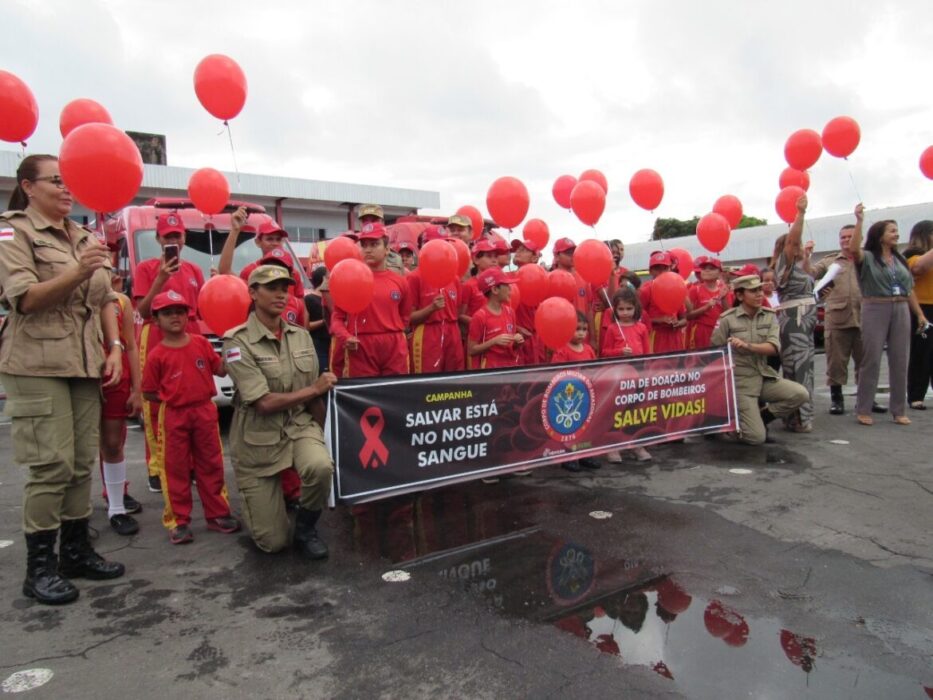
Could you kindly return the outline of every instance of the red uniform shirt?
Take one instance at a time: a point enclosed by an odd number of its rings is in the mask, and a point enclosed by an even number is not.
[[[293,268],[292,271],[292,277],[296,284],[291,287],[292,295],[300,299],[303,299],[304,293],[303,281],[299,272]],[[256,261],[245,266],[238,275],[247,283],[249,276],[255,268],[259,266],[259,261]]]
[[[622,356],[626,347],[632,348],[632,355],[642,355],[648,353],[648,331],[645,325],[639,321],[629,326],[621,326],[613,321],[604,331],[600,355],[604,357],[611,357]]]
[[[550,362],[555,363],[578,362],[596,359],[596,355],[591,345],[584,342],[581,351],[574,350],[569,343],[555,351]]]
[[[435,298],[439,292],[443,292],[445,303],[444,308],[432,311],[423,322],[429,324],[444,321],[457,322],[459,315],[459,308],[461,301],[461,285],[458,280],[441,288],[430,285],[424,280],[420,270],[416,269],[408,274],[405,279],[408,285],[411,299],[412,309],[417,310],[432,305]]]
[[[688,298],[694,309],[704,305],[711,300],[716,300],[717,302],[701,316],[694,319],[690,322],[700,325],[715,327],[721,313],[731,308],[732,296],[732,292],[728,292],[722,306],[719,302],[720,296],[720,287],[711,292],[703,283],[697,283],[689,287],[688,294]]]
[[[204,283],[203,273],[199,267],[185,260],[181,260],[178,271],[172,274],[163,286],[161,292],[174,291],[183,297],[190,308],[189,318],[196,318],[198,305],[198,294]],[[138,264],[133,284],[133,293],[134,299],[142,299],[148,294],[161,268],[161,258],[147,260]]]
[[[335,304],[331,322],[331,334],[342,340],[355,336],[378,333],[403,332],[409,324],[411,312],[411,296],[405,278],[391,270],[382,270],[373,272],[374,280],[373,297],[369,305],[360,314],[349,314]]]
[[[486,299],[483,293],[479,291],[477,277],[473,276],[462,284],[462,295],[461,304],[466,304],[466,311],[467,315],[472,316],[479,310],[486,306]]]
[[[476,344],[482,344],[503,333],[514,335],[517,331],[514,312],[509,305],[503,304],[498,314],[493,313],[487,305],[479,310],[471,317],[468,338]],[[519,353],[514,343],[506,346],[494,345],[483,353],[473,356],[473,367],[483,368],[519,366]]]
[[[576,292],[574,306],[576,310],[585,314],[589,312],[593,301],[593,295],[592,286],[582,278],[582,276],[575,270],[571,270],[576,282]]]
[[[207,339],[202,336],[189,334],[189,341],[187,345],[177,348],[160,343],[149,353],[145,367],[142,387],[143,393],[157,393],[161,401],[172,407],[181,407],[210,400],[216,393],[214,374],[221,369],[221,360]]]
[[[295,325],[302,328],[307,328],[307,317],[304,299],[289,295],[285,310],[281,313],[281,318],[291,325]]]

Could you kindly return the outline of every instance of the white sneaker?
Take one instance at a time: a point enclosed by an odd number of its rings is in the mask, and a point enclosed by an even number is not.
[[[623,462],[623,458],[619,450],[609,451],[606,456],[609,463],[615,464],[619,464]]]
[[[652,460],[652,456],[645,448],[641,447],[634,447],[633,450],[638,462],[646,462]]]

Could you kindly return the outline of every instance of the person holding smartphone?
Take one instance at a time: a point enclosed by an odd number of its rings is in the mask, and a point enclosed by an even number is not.
[[[186,230],[180,214],[174,210],[158,215],[155,234],[163,253],[160,257],[143,261],[137,266],[133,287],[133,295],[137,311],[145,321],[140,333],[138,347],[141,375],[145,370],[147,352],[161,343],[162,335],[157,324],[153,322],[151,307],[154,297],[163,292],[174,291],[182,297],[189,309],[189,314],[186,333],[200,335],[196,312],[199,293],[204,284],[203,273],[199,267],[182,259]],[[158,448],[157,421],[152,402],[144,401],[143,406],[149,488],[151,492],[161,493],[162,488],[159,475],[161,455]]]

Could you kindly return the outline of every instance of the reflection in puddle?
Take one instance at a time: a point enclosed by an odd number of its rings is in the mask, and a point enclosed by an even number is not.
[[[598,651],[617,657],[623,665],[647,667],[674,683],[678,691],[695,698],[764,697],[773,698],[844,698],[923,697],[933,692],[911,679],[878,670],[821,639],[786,628],[779,619],[750,617],[742,611],[741,600],[706,600],[690,595],[673,577],[662,575],[638,557],[625,559],[625,551],[632,547],[623,530],[611,531],[618,519],[597,522],[587,516],[574,534],[548,531],[549,515],[563,505],[541,501],[540,490],[511,488],[506,484],[494,488],[466,485],[351,508],[355,548],[393,561],[398,569],[441,578],[482,599],[502,615],[548,624],[588,642]]]

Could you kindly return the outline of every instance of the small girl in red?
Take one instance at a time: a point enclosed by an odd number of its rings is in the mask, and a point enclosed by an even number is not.
[[[487,299],[486,305],[475,312],[470,320],[467,345],[468,355],[473,359],[472,368],[482,369],[520,366],[520,360],[518,348],[523,342],[523,336],[518,332],[513,309],[509,304],[510,286],[515,281],[506,277],[498,267],[492,267],[477,275],[477,285]]]
[[[690,286],[686,303],[687,309],[686,317],[688,321],[686,345],[687,349],[700,349],[709,347],[712,333],[722,313],[732,307],[732,296],[728,287],[721,279],[722,268],[719,259],[700,255],[695,261],[695,270],[699,277],[699,282]]]
[[[152,312],[162,334],[162,342],[151,350],[145,366],[142,387],[144,398],[159,405],[159,429],[163,450],[161,481],[165,506],[162,523],[170,530],[170,541],[174,544],[185,544],[194,540],[190,528],[192,505],[191,481],[194,476],[209,529],[229,534],[240,530],[240,523],[231,514],[224,481],[224,467],[216,405],[211,401],[216,392],[213,376],[226,374],[222,362],[206,338],[185,331],[190,307],[182,296],[173,291],[158,294],[152,302]]]
[[[596,354],[592,346],[587,342],[588,330],[588,323],[585,314],[577,310],[577,326],[576,331],[572,339],[563,347],[555,351],[551,359],[551,363],[581,362],[596,359]]]
[[[601,350],[601,357],[611,357],[622,356],[629,357],[645,354],[648,350],[648,330],[640,320],[641,310],[638,294],[633,288],[626,286],[618,290],[613,297],[612,303],[614,320],[606,329]],[[632,450],[640,462],[649,461],[652,457],[646,449],[636,445]],[[609,463],[622,463],[622,457],[619,451],[611,451],[607,456]]]

